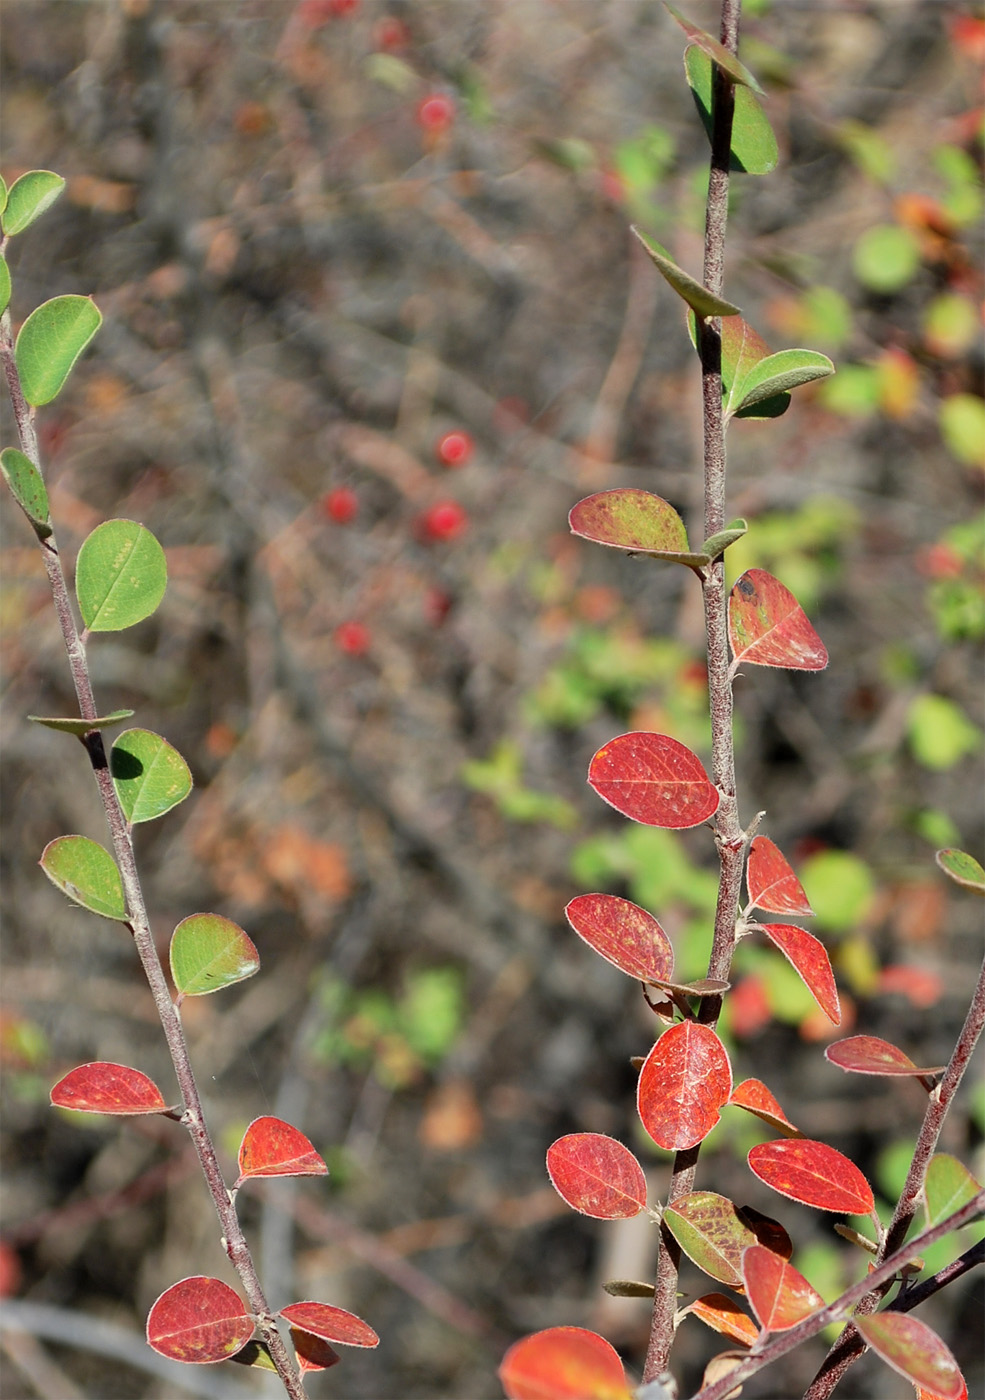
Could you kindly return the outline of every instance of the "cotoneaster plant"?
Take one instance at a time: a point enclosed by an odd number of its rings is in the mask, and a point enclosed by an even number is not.
[[[920,1400],[967,1397],[965,1381],[945,1342],[911,1313],[918,1304],[985,1259],[981,1243],[922,1285],[912,1283],[915,1261],[932,1243],[985,1213],[985,1192],[962,1163],[934,1146],[985,1020],[985,967],[948,1066],[921,1066],[879,1037],[861,1033],[829,1044],[825,1056],[845,1072],[916,1079],[927,1091],[927,1105],[906,1181],[887,1229],[880,1224],[870,1183],[853,1162],[825,1142],[805,1138],[766,1085],[755,1078],[735,1083],[731,1060],[715,1029],[728,988],[733,951],[742,937],[763,938],[788,959],[832,1024],[842,1020],[838,992],[826,947],[800,923],[813,914],[799,879],[780,849],[759,827],[764,813],[743,824],[737,800],[732,732],[733,680],[738,670],[766,666],[811,673],[828,665],[826,646],[782,580],[751,567],[727,591],[722,556],[746,531],[745,521],[727,522],[725,436],[733,418],[770,419],[786,412],[793,388],[830,375],[835,367],[823,354],[798,348],[774,353],[723,292],[726,216],[730,173],[766,174],[777,164],[777,148],[754,77],[736,57],[740,0],[722,0],[720,41],[670,10],[686,34],[685,73],[712,148],[701,280],[681,269],[662,248],[639,236],[656,268],[682,300],[701,366],[704,446],[704,542],[692,547],[682,518],[666,501],[641,489],[605,490],[576,504],[569,515],[575,536],[689,569],[701,587],[705,614],[712,742],[711,775],[697,755],[670,735],[638,732],[619,735],[594,754],[587,779],[599,796],[634,822],[675,830],[710,825],[720,865],[712,951],[704,979],[675,980],[673,948],[654,914],[614,894],[580,894],[565,910],[572,929],[607,961],[638,981],[660,1027],[653,1049],[639,1060],[637,1110],[653,1142],[674,1154],[669,1194],[661,1204],[648,1202],[645,1174],[634,1155],[616,1139],[590,1132],[568,1134],[549,1147],[546,1166],[556,1190],[575,1210],[598,1219],[623,1219],[648,1211],[660,1231],[655,1285],[615,1281],[606,1287],[615,1295],[653,1296],[652,1318],[642,1386],[633,1391],[617,1353],[601,1336],[580,1327],[557,1327],[523,1338],[506,1353],[499,1374],[509,1400],[673,1400],[679,1390],[668,1368],[676,1328],[691,1314],[732,1343],[707,1366],[699,1396],[711,1400],[739,1394],[744,1380],[834,1322],[844,1326],[803,1400],[823,1400],[867,1347],[909,1382]],[[838,1224],[837,1231],[870,1254],[869,1275],[829,1305],[790,1261],[793,1246],[783,1225],[704,1187],[696,1180],[700,1148],[726,1105],[736,1105],[766,1122],[778,1135],[748,1152],[750,1171],[780,1195],[818,1210],[872,1218],[874,1239]],[[985,870],[963,851],[944,850],[936,857],[942,872],[968,890],[985,895]],[[684,1253],[711,1279],[714,1289],[678,1308],[678,1267]]]
[[[142,728],[128,728],[108,747],[103,735],[132,717],[129,708],[100,714],[92,689],[86,651],[100,636],[136,625],[154,613],[166,592],[166,552],[140,522],[115,518],[97,526],[82,544],[75,562],[75,594],[82,625],[77,623],[50,512],[35,428],[36,410],[56,399],[75,363],[100,327],[101,314],[89,297],[58,295],[30,312],[14,338],[10,307],[11,285],[5,254],[10,239],[21,234],[57,199],[66,182],[50,171],[30,171],[8,188],[0,179],[0,352],[19,443],[0,453],[2,473],[40,548],[78,699],[79,715],[29,718],[81,742],[91,765],[111,837],[111,851],[85,835],[69,834],[51,841],[40,856],[43,872],[71,901],[98,917],[116,921],[130,932],[164,1030],[179,1090],[177,1103],[136,1067],[102,1062],[83,1064],[64,1076],[50,1091],[53,1105],[78,1111],[121,1116],[160,1115],[181,1124],[192,1140],[219,1218],[223,1247],[240,1278],[245,1299],[222,1280],[196,1274],[175,1283],[155,1301],[147,1318],[147,1341],[157,1352],[180,1362],[200,1364],[231,1360],[277,1372],[288,1397],[304,1400],[304,1374],[337,1364],[336,1344],[375,1348],[379,1339],[368,1323],[341,1308],[303,1299],[274,1310],[267,1301],[236,1213],[237,1193],[257,1177],[326,1176],[326,1164],[303,1132],[277,1117],[259,1116],[248,1126],[238,1150],[238,1175],[230,1185],[224,1179],[198,1092],[181,1021],[185,998],[211,994],[256,974],[260,957],[246,932],[220,913],[194,913],[178,922],[170,941],[170,985],[156,950],[135,859],[133,827],[160,817],[189,796],[193,781],[186,761],[163,737]],[[368,632],[353,621],[339,644],[353,653],[367,649]],[[278,1330],[278,1318],[289,1325],[290,1350]],[[349,518],[336,491],[335,519]]]

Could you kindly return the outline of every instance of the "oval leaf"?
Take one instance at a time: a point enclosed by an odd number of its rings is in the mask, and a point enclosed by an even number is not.
[[[711,35],[695,26],[670,5],[665,3],[665,8],[680,26],[693,44],[699,48],[727,74],[733,83],[746,85],[762,95],[763,90],[751,72],[723,45]]]
[[[959,1400],[964,1390],[964,1380],[955,1358],[940,1337],[927,1325],[911,1314],[885,1311],[872,1316],[853,1315],[852,1321],[867,1344],[893,1369],[917,1386],[929,1391],[941,1400]]]
[[[254,975],[259,970],[260,962],[256,947],[246,933],[234,922],[222,916],[209,913],[199,913],[186,918],[177,925],[172,935],[169,958],[173,981],[180,997],[206,995]]]
[[[732,1201],[713,1192],[699,1191],[680,1198],[664,1210],[663,1221],[685,1254],[702,1270],[717,1281],[739,1291],[743,1289],[741,1263],[743,1250],[759,1242],[785,1259],[792,1253],[792,1245],[784,1230],[766,1217],[737,1208]]]
[[[52,299],[35,309],[22,325],[15,346],[15,360],[24,397],[29,404],[35,407],[47,404],[57,396],[76,362],[99,328],[102,318],[98,308],[87,296],[66,295]]]
[[[773,1141],[753,1147],[748,1154],[748,1164],[755,1175],[780,1194],[819,1209],[855,1215],[870,1214],[874,1209],[873,1193],[865,1177],[847,1157],[822,1142],[807,1139]]]
[[[634,732],[617,737],[598,750],[591,761],[588,782],[602,798],[622,814],[643,824],[665,828],[682,829],[698,825],[714,814],[719,804],[719,794],[696,755],[683,745],[668,736],[642,732]]]
[[[124,922],[128,920],[121,877],[113,857],[101,845],[82,836],[75,835],[57,838],[44,848],[40,864],[48,878],[74,902],[104,917]]]
[[[632,1400],[621,1359],[608,1342],[593,1332],[577,1327],[554,1327],[523,1338],[508,1349],[499,1368],[498,1374],[508,1400]]]
[[[341,1361],[341,1356],[326,1342],[321,1338],[292,1326],[289,1330],[296,1356],[301,1377],[310,1372],[328,1369]]]
[[[759,665],[799,670],[819,670],[826,667],[828,659],[826,649],[792,593],[777,579],[764,570],[752,568],[742,575],[732,588],[729,599],[729,633],[735,662],[744,661]]]
[[[45,212],[58,197],[65,187],[65,180],[55,173],[43,170],[25,172],[9,189],[0,224],[5,235],[13,236],[21,232]]]
[[[253,1121],[247,1129],[240,1146],[238,1160],[242,1180],[251,1177],[328,1175],[328,1168],[307,1137],[297,1129],[284,1121],[272,1116],[262,1116]]]
[[[840,1005],[833,972],[827,952],[820,940],[799,927],[785,924],[770,924],[760,926],[770,939],[784,954],[802,979],[824,1013],[836,1026],[841,1020]]]
[[[58,1107],[80,1111],[126,1116],[158,1113],[169,1109],[159,1089],[145,1074],[129,1067],[107,1062],[93,1062],[74,1069],[57,1083],[50,1092],[51,1103]]]
[[[577,897],[566,906],[565,913],[569,923],[577,934],[607,961],[634,979],[651,982],[669,978],[673,973],[674,956],[670,941],[655,918],[646,911],[627,900],[609,894],[588,894]]]
[[[235,1355],[251,1339],[255,1323],[237,1293],[222,1281],[202,1276],[194,1276],[181,1281],[164,1292],[153,1305],[147,1318],[147,1341],[154,1350],[174,1360],[194,1364],[207,1364],[226,1360]]]
[[[765,1331],[780,1331],[788,1329],[825,1306],[824,1300],[799,1272],[776,1254],[756,1243],[746,1249],[742,1257],[742,1271],[746,1294],[755,1313]]]
[[[151,532],[137,522],[118,519],[102,523],[90,534],[81,546],[76,567],[76,592],[85,627],[92,633],[123,630],[152,615],[163,598],[167,582],[167,567],[163,549]]]
[[[48,495],[42,476],[34,464],[25,454],[14,448],[6,448],[0,455],[0,468],[15,500],[28,517],[39,538],[47,538],[53,533],[50,523]]]
[[[938,865],[950,878],[965,888],[970,889],[979,894],[985,895],[985,870],[977,860],[969,854],[957,849],[947,848],[937,852],[935,858]]]
[[[762,106],[747,85],[736,87],[731,142],[730,168],[734,171],[755,174],[769,173],[777,166],[779,155],[776,139]],[[710,140],[712,135],[712,64],[707,52],[692,43],[685,51],[684,59],[686,76],[703,125]]]
[[[121,709],[104,716],[88,720],[81,717],[47,717],[32,715],[26,716],[30,721],[60,732],[69,733],[80,737],[90,732],[114,726],[133,716],[133,709]]]
[[[681,1317],[691,1314],[701,1319],[707,1326],[745,1346],[752,1346],[758,1338],[759,1330],[751,1318],[739,1308],[735,1301],[720,1293],[710,1293],[699,1298],[681,1311]]]
[[[932,1227],[942,1222],[977,1196],[981,1190],[979,1183],[961,1162],[949,1154],[934,1154],[929,1164],[924,1181],[924,1191],[928,1227]]]
[[[633,232],[658,270],[675,292],[702,318],[734,316],[740,314],[739,308],[721,297],[716,295],[693,278],[675,263],[661,245],[650,242],[635,226]]]
[[[941,1072],[945,1066],[920,1068],[902,1051],[890,1043],[875,1036],[857,1035],[833,1043],[826,1048],[825,1057],[832,1063],[848,1072],[881,1076],[905,1076],[916,1077],[931,1076]]]
[[[357,1316],[343,1309],[318,1302],[304,1301],[285,1306],[279,1313],[294,1326],[328,1342],[366,1348],[379,1346],[379,1337],[370,1325]]]
[[[574,1133],[556,1140],[547,1152],[547,1169],[552,1183],[561,1197],[578,1212],[597,1219],[632,1218],[646,1208],[646,1181],[643,1171],[634,1155],[619,1142],[607,1136],[594,1133]]]
[[[789,349],[772,354],[755,365],[740,386],[738,412],[800,386],[832,375],[835,371],[831,360],[819,352],[802,349]]]
[[[597,493],[578,502],[569,513],[569,527],[575,535],[605,545],[691,565],[708,563],[708,555],[690,553],[685,524],[675,509],[660,497],[643,490],[624,488]]]
[[[660,1147],[674,1151],[694,1146],[703,1140],[719,1121],[721,1107],[728,1101],[732,1087],[731,1067],[724,1047],[714,1031],[693,1021],[685,1021],[671,1027],[658,1040],[644,1062],[639,1078],[637,1098],[639,1116],[648,1133]]]
[[[787,1118],[779,1103],[764,1083],[757,1079],[751,1078],[744,1081],[735,1088],[728,1102],[732,1106],[741,1107],[788,1136],[799,1137],[801,1133]]]
[[[192,777],[185,759],[159,735],[143,729],[131,729],[120,735],[113,745],[110,757],[110,769],[124,815],[131,825],[151,820],[161,816],[186,798],[192,790]]]
[[[812,916],[813,911],[801,883],[777,846],[768,837],[756,836],[751,844],[746,873],[747,886],[752,906],[768,912]]]

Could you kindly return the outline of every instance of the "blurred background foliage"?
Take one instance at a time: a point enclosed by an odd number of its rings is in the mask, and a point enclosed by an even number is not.
[[[193,909],[217,909],[243,924],[260,949],[260,977],[184,1012],[213,1127],[231,1153],[250,1118],[273,1111],[300,1125],[333,1165],[328,1188],[283,1183],[241,1201],[273,1303],[318,1296],[367,1316],[384,1342],[310,1385],[311,1395],[494,1397],[497,1358],[514,1335],[561,1322],[599,1327],[640,1364],[648,1309],[600,1293],[602,1279],[651,1274],[652,1226],[599,1226],[570,1215],[545,1179],[544,1151],[561,1131],[609,1131],[644,1152],[655,1198],[666,1189],[667,1159],[634,1134],[632,1055],[647,1052],[655,1026],[635,987],[591,955],[563,923],[565,901],[590,887],[623,892],[658,915],[686,976],[703,973],[716,887],[708,833],[673,834],[626,824],[587,791],[592,752],[621,730],[652,727],[707,751],[701,603],[689,574],[573,541],[565,514],[582,494],[624,484],[658,491],[700,531],[699,378],[679,307],[627,233],[634,220],[698,269],[708,146],[682,74],[683,37],[656,0],[86,0],[5,0],[3,175],[46,166],[68,177],[67,196],[11,248],[15,320],[54,293],[92,293],[107,322],[58,403],[38,416],[54,518],[66,554],[109,515],[141,519],[167,546],[172,585],[156,618],[89,649],[100,704],[129,705],[184,752],[197,780],[193,799],[137,840],[160,942]],[[982,445],[982,11],[964,0],[746,0],[742,56],[764,83],[781,161],[772,176],[734,178],[726,290],[774,348],[801,344],[833,355],[838,375],[798,394],[785,418],[731,427],[729,512],[751,522],[727,564],[774,570],[806,606],[832,657],[822,676],[757,671],[737,681],[741,805],[796,863],[835,963],[850,1027],[888,1036],[926,1064],[947,1059],[980,955],[976,910],[932,868],[938,844],[982,852]],[[113,1125],[48,1109],[49,1084],[83,1059],[123,1060],[169,1084],[165,1050],[126,939],[58,898],[35,866],[46,840],[73,831],[104,839],[92,781],[70,742],[23,719],[71,710],[69,680],[36,551],[5,504],[2,613],[4,674],[3,1290],[41,1304],[115,1324],[116,1353],[45,1339],[48,1391],[38,1390],[38,1349],[6,1346],[4,1395],[173,1396],[141,1367],[143,1316],[160,1289],[193,1271],[229,1276],[208,1201],[173,1124]],[[917,1087],[844,1080],[820,1055],[832,1031],[781,956],[749,940],[740,949],[726,1027],[738,1074],[765,1077],[800,1128],[849,1152],[891,1202],[923,1109]],[[866,1264],[805,1209],[784,1209],[749,1177],[741,1155],[769,1130],[729,1112],[702,1154],[702,1183],[783,1217],[795,1239],[795,1263],[824,1294],[860,1277]],[[970,1370],[980,1362],[980,1304],[968,1286],[943,1295],[934,1318]],[[750,1397],[799,1394],[821,1354],[808,1347],[748,1387]],[[942,1147],[981,1167],[981,1100],[967,1095]],[[716,1341],[690,1321],[678,1341],[685,1387],[693,1384]],[[890,1373],[859,1366],[853,1396],[892,1396]],[[202,1393],[242,1393],[253,1377],[209,1371]],[[716,6],[695,0],[688,16],[715,30]]]

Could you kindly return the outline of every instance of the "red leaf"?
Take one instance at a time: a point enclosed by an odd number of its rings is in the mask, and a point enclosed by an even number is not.
[[[927,1325],[911,1314],[885,1311],[872,1316],[853,1316],[852,1320],[864,1340],[889,1366],[914,1384],[927,1390],[942,1400],[959,1400],[965,1390],[965,1383],[955,1358],[940,1337]]]
[[[379,1346],[379,1337],[370,1325],[357,1316],[343,1309],[313,1301],[301,1301],[280,1309],[280,1314],[294,1326],[328,1342],[366,1348]]]
[[[940,1066],[920,1068],[902,1051],[892,1044],[874,1036],[856,1035],[833,1043],[826,1048],[825,1057],[832,1063],[848,1072],[882,1076],[931,1076],[939,1073],[946,1067]]]
[[[745,1249],[742,1259],[742,1271],[747,1298],[765,1331],[779,1331],[788,1329],[824,1306],[824,1300],[799,1272],[773,1252],[758,1244]]]
[[[328,1168],[307,1137],[289,1124],[275,1117],[263,1116],[254,1120],[247,1129],[240,1146],[238,1160],[241,1175],[237,1186],[247,1177],[327,1175]]]
[[[711,1191],[698,1191],[677,1199],[673,1206],[665,1207],[663,1221],[683,1251],[704,1273],[734,1289],[742,1290],[741,1258],[744,1250],[754,1244],[760,1243],[786,1259],[792,1252],[792,1243],[780,1225],[750,1208],[737,1206],[730,1200]]]
[[[328,1369],[341,1361],[341,1357],[329,1344],[319,1337],[292,1326],[289,1331],[302,1377],[310,1372]]]
[[[786,957],[802,979],[827,1017],[836,1025],[841,1023],[841,1013],[837,990],[828,954],[820,940],[799,927],[785,924],[760,925],[763,930]]]
[[[720,1293],[711,1293],[701,1297],[681,1311],[681,1317],[692,1313],[714,1330],[746,1346],[753,1346],[760,1332],[751,1318],[739,1308],[735,1301]]]
[[[824,669],[829,661],[826,649],[796,599],[782,583],[764,570],[752,569],[743,574],[732,588],[729,600],[729,632],[735,663],[743,660],[753,664],[790,669],[814,671]]]
[[[509,1348],[499,1368],[499,1377],[509,1400],[632,1400],[620,1357],[606,1340],[592,1332],[578,1327],[554,1327],[524,1338]]]
[[[632,551],[669,556],[674,559],[702,559],[690,553],[685,525],[678,513],[664,499],[643,490],[626,488],[604,491],[584,499],[576,504],[569,513],[569,526],[575,535],[605,545]]]
[[[922,1387],[916,1387],[916,1400],[942,1400],[942,1397],[927,1390]],[[966,1381],[962,1380],[962,1387],[957,1397],[957,1400],[968,1400],[968,1393]]]
[[[167,1111],[168,1107],[156,1085],[141,1072],[129,1067],[107,1062],[93,1062],[73,1069],[51,1089],[50,1098],[52,1105],[74,1110],[120,1115],[141,1115]]]
[[[668,736],[634,731],[616,738],[596,752],[590,764],[588,782],[601,797],[624,815],[644,824],[666,828],[683,829],[698,825],[714,814],[719,804],[719,794],[696,755],[683,745]]]
[[[646,1183],[643,1171],[634,1155],[619,1142],[607,1136],[593,1133],[577,1133],[562,1137],[553,1143],[547,1153],[547,1169],[553,1185],[564,1200],[580,1213],[599,1219],[631,1218],[646,1208]]]
[[[226,1360],[240,1351],[253,1335],[254,1321],[236,1292],[222,1281],[202,1276],[193,1276],[179,1282],[164,1292],[153,1305],[147,1318],[147,1341],[154,1350],[172,1359],[186,1363],[203,1364]]]
[[[577,897],[569,903],[565,911],[567,919],[576,933],[606,960],[623,972],[640,981],[656,981],[669,979],[672,975],[674,958],[672,946],[657,920],[645,910],[627,900],[608,894],[589,894]]]
[[[787,1136],[801,1137],[800,1132],[787,1118],[782,1108],[767,1086],[757,1079],[751,1078],[744,1081],[735,1088],[728,1101],[730,1105],[741,1107],[782,1132]]]
[[[731,1066],[724,1046],[710,1028],[692,1021],[684,1021],[668,1029],[656,1043],[644,1062],[638,1082],[638,1112],[644,1127],[658,1145],[668,1150],[681,1150],[700,1143],[719,1121],[719,1110],[728,1100],[732,1086]]]
[[[779,1193],[816,1208],[849,1214],[870,1214],[874,1209],[873,1193],[865,1177],[847,1157],[822,1142],[808,1139],[776,1140],[755,1146],[748,1153],[748,1163],[754,1174]]]
[[[802,886],[785,858],[774,843],[764,836],[757,836],[751,844],[746,873],[748,892],[753,906],[767,912],[811,916],[813,912]]]

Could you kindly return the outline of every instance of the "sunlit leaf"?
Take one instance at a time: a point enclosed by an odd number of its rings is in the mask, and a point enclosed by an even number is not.
[[[637,1101],[640,1120],[657,1145],[668,1150],[679,1150],[693,1146],[702,1141],[719,1121],[721,1108],[728,1100],[732,1087],[731,1067],[724,1047],[713,1030],[694,1021],[684,1021],[673,1026],[662,1034],[647,1057],[639,1075]]]
[[[759,1330],[754,1322],[738,1305],[734,1300],[720,1293],[711,1293],[702,1296],[681,1310],[681,1317],[691,1314],[699,1318],[708,1326],[720,1334],[727,1336],[742,1345],[753,1346],[759,1335]]]
[[[508,1349],[499,1368],[498,1374],[508,1400],[633,1400],[621,1360],[609,1343],[595,1333],[576,1327],[554,1327],[523,1338]]]
[[[825,1056],[831,1063],[848,1072],[881,1076],[902,1076],[919,1077],[932,1076],[941,1072],[945,1066],[919,1067],[902,1051],[890,1043],[878,1037],[867,1035],[858,1035],[834,1042],[826,1047]]]
[[[746,1294],[752,1308],[765,1331],[785,1331],[826,1305],[824,1300],[799,1272],[776,1254],[757,1243],[746,1249],[742,1257],[742,1271]]]
[[[157,608],[166,591],[167,569],[164,551],[152,533],[137,522],[115,518],[96,527],[83,543],[76,563],[76,592],[85,627],[92,633],[123,630],[151,615]]]
[[[785,924],[763,924],[761,928],[787,958],[799,975],[827,1017],[835,1024],[841,1024],[841,1012],[835,980],[828,954],[820,940],[799,927]]]
[[[121,734],[113,744],[110,756],[110,769],[124,815],[129,823],[135,824],[155,819],[168,811],[186,798],[192,790],[192,777],[187,764],[179,752],[159,735],[143,729],[131,729]]]
[[[854,1215],[870,1214],[874,1209],[873,1193],[865,1177],[847,1157],[822,1142],[808,1139],[787,1139],[755,1145],[748,1154],[748,1162],[753,1173],[780,1194],[819,1209]]]
[[[35,407],[47,404],[57,396],[76,362],[94,336],[102,321],[101,312],[87,296],[64,295],[45,302],[34,310],[20,328],[15,345],[15,359],[25,401]]]
[[[690,828],[706,821],[719,808],[719,794],[696,755],[683,745],[668,736],[642,732],[634,732],[617,737],[597,751],[590,764],[588,782],[600,796],[624,815],[646,825],[676,829]]]
[[[730,167],[734,171],[762,175],[773,170],[778,162],[778,149],[776,139],[762,106],[746,84],[735,88]],[[684,57],[686,75],[702,122],[710,141],[712,133],[712,63],[707,53],[694,43],[686,49]]]
[[[777,352],[758,362],[749,372],[739,387],[739,401],[736,412],[741,413],[754,406],[805,384],[828,377],[835,372],[832,360],[819,352],[797,348]]]
[[[747,85],[760,95],[763,91],[756,79],[742,63],[726,48],[710,34],[695,26],[670,5],[665,3],[665,8],[685,32],[690,41],[700,49],[730,77],[733,83]]]
[[[168,1108],[158,1087],[143,1073],[127,1066],[106,1062],[92,1062],[73,1069],[52,1088],[50,1098],[54,1106],[73,1110],[125,1116],[158,1113]]]
[[[727,317],[739,314],[739,308],[721,297],[714,294],[677,265],[662,246],[650,241],[635,227],[633,231],[658,270],[675,292],[702,318],[715,317]]]
[[[280,1315],[296,1327],[328,1342],[364,1348],[373,1348],[379,1345],[379,1337],[372,1327],[356,1315],[341,1308],[314,1301],[301,1301],[280,1309]]]
[[[910,1381],[944,1400],[960,1400],[964,1387],[964,1380],[955,1358],[940,1337],[928,1326],[910,1313],[885,1311],[871,1316],[853,1315],[852,1320],[865,1342],[893,1369]]]
[[[741,1107],[788,1136],[801,1136],[800,1132],[788,1119],[779,1103],[764,1083],[756,1078],[750,1078],[736,1086],[729,1099],[729,1105]]]
[[[792,593],[775,577],[762,569],[751,569],[742,575],[732,588],[729,599],[729,632],[735,662],[744,661],[759,665],[799,670],[821,670],[828,664],[826,649]]]
[[[56,731],[82,736],[89,732],[114,726],[133,716],[133,709],[119,709],[105,716],[88,719],[76,716],[64,717],[50,717],[31,715],[26,717],[31,721]]]
[[[939,1224],[976,1197],[982,1188],[968,1169],[958,1160],[949,1154],[940,1153],[933,1156],[928,1166],[924,1182],[924,1191],[928,1228]]]
[[[646,1181],[643,1171],[634,1155],[619,1142],[607,1136],[594,1133],[573,1133],[556,1140],[547,1152],[547,1168],[552,1184],[564,1200],[580,1213],[599,1219],[631,1218],[646,1208]]]
[[[209,913],[199,913],[187,917],[176,926],[172,936],[169,955],[173,981],[180,996],[209,994],[254,975],[259,970],[260,962],[256,947],[246,933],[234,922],[222,916]]]
[[[254,1120],[248,1127],[240,1145],[238,1157],[240,1180],[252,1177],[327,1175],[328,1168],[307,1137],[291,1125],[276,1117],[263,1116]]]
[[[782,1227],[755,1212],[737,1207],[731,1200],[711,1191],[699,1191],[680,1198],[664,1210],[663,1221],[685,1254],[702,1270],[717,1281],[739,1291],[743,1289],[741,1263],[743,1251],[751,1245],[759,1243],[786,1259],[792,1252],[792,1244]]]
[[[220,1362],[233,1356],[253,1337],[254,1321],[236,1292],[222,1281],[202,1276],[185,1278],[161,1294],[150,1310],[147,1321],[147,1341],[154,1350],[176,1361],[198,1364]]]
[[[963,851],[952,848],[937,851],[935,859],[938,865],[950,878],[963,887],[971,890],[985,896],[985,870],[975,858]]]
[[[578,502],[569,513],[569,526],[575,535],[601,544],[698,567],[708,562],[708,554],[690,552],[685,524],[675,509],[660,497],[644,490],[623,488],[597,493]]]
[[[568,904],[565,913],[569,923],[576,933],[607,961],[628,975],[640,981],[652,981],[669,978],[673,971],[674,955],[669,939],[655,918],[646,911],[627,900],[609,894],[588,894],[577,897]]]
[[[46,846],[40,861],[41,868],[51,881],[77,904],[107,918],[127,922],[127,914],[121,877],[117,866],[111,855],[101,845],[82,836],[72,835],[55,839]]]
[[[5,236],[13,236],[21,232],[43,214],[60,195],[66,184],[65,179],[51,171],[34,170],[25,173],[17,179],[7,192],[0,225]]]
[[[768,912],[808,916],[814,914],[802,885],[777,846],[766,836],[756,836],[751,844],[746,871],[747,888],[752,906]]]
[[[39,538],[48,538],[52,533],[47,492],[42,475],[28,457],[16,448],[6,448],[0,455],[0,468],[14,498],[28,517]]]

